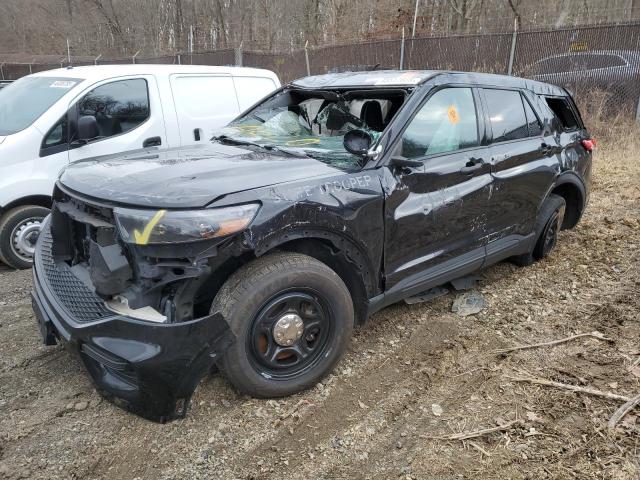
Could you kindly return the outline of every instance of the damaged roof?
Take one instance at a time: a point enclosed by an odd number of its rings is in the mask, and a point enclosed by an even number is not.
[[[305,88],[350,87],[356,87],[365,85],[378,86],[410,86],[419,84],[431,77],[440,72],[436,71],[420,70],[382,70],[378,71],[346,72],[305,77],[291,82],[296,86]]]
[[[539,94],[554,95],[563,95],[565,91],[560,87],[533,80],[512,76],[485,73],[452,71],[424,70],[382,70],[378,71],[368,71],[336,73],[304,77],[293,81],[292,85],[304,88],[342,88],[372,86],[393,86],[406,87],[418,85],[438,75],[445,74],[459,76],[460,82],[517,88],[525,88]]]

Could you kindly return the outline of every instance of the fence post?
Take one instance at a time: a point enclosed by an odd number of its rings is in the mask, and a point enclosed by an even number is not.
[[[2,80],[5,80],[3,68],[5,64],[5,62],[1,63],[0,64],[0,75]]]
[[[179,65],[183,64],[181,62],[181,54],[177,54],[177,58],[178,64]]]
[[[71,58],[70,47],[70,43],[68,37],[66,38],[67,54],[67,58],[69,66],[71,66]]]
[[[238,48],[235,49],[235,62],[236,66],[243,66],[243,55],[242,50],[243,46],[243,42],[241,42]]]
[[[512,74],[513,64],[517,39],[517,19],[515,19],[514,22],[514,30],[512,35],[512,39],[509,59],[507,75],[511,76]]]
[[[94,65],[98,65],[98,62],[99,60],[102,56],[102,54],[99,54],[94,60]]]
[[[311,75],[310,70],[310,66],[308,52],[308,39],[305,44],[304,50],[305,54],[306,67],[307,71],[307,76],[309,76]]]
[[[404,62],[405,42],[405,30],[403,26],[402,28],[402,36],[401,41],[400,56],[400,60],[399,69],[402,70],[404,66]]]

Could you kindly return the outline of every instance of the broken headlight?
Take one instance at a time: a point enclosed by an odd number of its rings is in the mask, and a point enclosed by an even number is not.
[[[183,211],[165,210],[150,210],[117,208],[113,210],[121,236],[125,242],[139,245],[181,243],[209,239],[224,236],[238,232],[246,228],[254,218],[259,208],[259,204],[248,204],[229,207]]]

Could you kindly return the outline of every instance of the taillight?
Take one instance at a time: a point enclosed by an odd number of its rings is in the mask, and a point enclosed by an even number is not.
[[[588,138],[590,139],[585,139],[581,142],[583,146],[588,152],[592,152],[595,148],[597,144],[595,139],[593,138]]]

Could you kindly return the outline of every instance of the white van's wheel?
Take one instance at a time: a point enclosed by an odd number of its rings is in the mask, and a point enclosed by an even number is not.
[[[0,259],[9,266],[18,269],[26,269],[31,267],[36,243],[40,230],[42,221],[49,213],[49,209],[38,206],[21,206],[8,211],[0,221]]]

